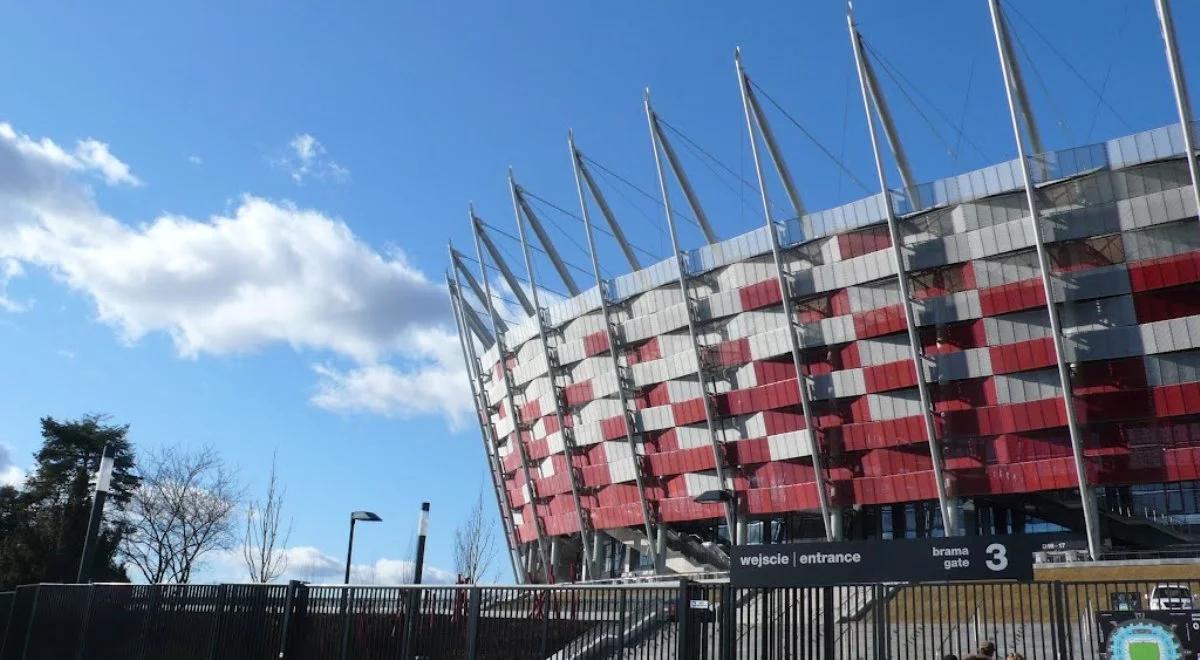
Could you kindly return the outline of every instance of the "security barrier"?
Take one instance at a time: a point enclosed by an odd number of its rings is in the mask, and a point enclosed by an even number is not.
[[[1176,598],[1168,608],[1151,593],[1199,593],[1200,582],[985,582],[907,585],[882,584],[803,588],[740,589],[722,581],[619,585],[491,586],[317,586],[294,582],[284,585],[31,585],[0,595],[0,660],[125,659],[224,660],[473,658],[477,659],[548,658],[580,660],[593,658],[700,659],[766,658],[927,660],[949,654],[965,655],[991,640],[1002,654],[1016,652],[1027,658],[1090,659],[1105,657],[1107,644],[1129,639],[1195,653],[1200,647],[1200,612]]]

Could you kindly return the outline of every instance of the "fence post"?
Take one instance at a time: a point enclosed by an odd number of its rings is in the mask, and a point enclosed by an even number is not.
[[[548,646],[549,648],[549,625],[551,593],[551,586],[547,585],[540,591],[541,603],[540,607],[542,619],[540,646],[540,657],[544,658],[549,657]],[[535,603],[539,596],[535,594]]]
[[[40,594],[40,590],[41,584],[34,586],[34,594],[30,610],[29,618],[27,623],[24,641],[21,656],[21,660],[25,660],[28,653],[33,627],[36,620],[38,603]]]
[[[160,605],[161,592],[164,586],[160,584],[149,585],[149,596],[146,613],[142,628],[141,641],[141,647],[139,657],[144,659],[148,657],[148,651],[151,646],[152,627],[154,622],[155,615]]]
[[[218,660],[219,656],[220,642],[223,633],[228,597],[229,584],[220,584],[218,590],[218,595],[214,613],[216,616],[216,621],[212,637],[209,655],[210,660]]]
[[[821,608],[822,623],[821,628],[823,655],[824,660],[837,660],[835,653],[835,645],[836,637],[835,633],[834,600],[834,587],[822,587]]]
[[[15,609],[17,597],[17,590],[14,586],[11,596],[7,615],[6,615],[3,628],[3,634],[0,638],[0,658],[4,658],[5,654],[6,646],[11,643],[11,624],[13,612]]]
[[[627,588],[621,588],[620,593],[618,620],[618,653],[623,655],[626,643],[627,609],[628,592]]]
[[[287,651],[289,642],[291,635],[291,630],[295,620],[293,612],[297,604],[297,593],[303,586],[302,582],[295,580],[289,580],[284,609],[280,643],[278,656],[279,660],[284,660],[287,656]]]
[[[691,633],[690,590],[691,584],[690,580],[682,579],[679,584],[676,607],[677,631],[677,658],[685,660],[695,657],[691,652]]]
[[[340,656],[341,660],[345,660],[348,658],[350,634],[355,587],[344,587],[343,601],[346,605],[343,609],[343,633]]]
[[[773,620],[772,601],[775,591],[774,589],[764,589],[760,594],[759,601],[760,605],[758,618],[759,638],[761,653],[768,654],[772,653],[772,636]]]
[[[85,660],[86,642],[89,631],[91,614],[94,598],[95,584],[93,583],[88,585],[88,591],[82,617],[76,655],[77,660]]]
[[[890,657],[888,653],[889,632],[887,618],[887,588],[881,584],[874,584],[872,588],[873,618],[875,657],[879,660],[886,660]]]
[[[720,627],[718,636],[720,647],[719,660],[734,660],[737,635],[736,612],[737,607],[735,591],[729,583],[721,584]]]
[[[415,638],[417,629],[417,621],[422,604],[420,589],[415,587],[408,587],[408,603],[404,625],[404,636],[402,645],[402,660],[407,660],[416,656]]]
[[[1062,581],[1053,581],[1051,595],[1051,605],[1053,614],[1056,657],[1060,660],[1067,660],[1068,656],[1068,629],[1066,623],[1067,606],[1064,587]]]
[[[481,606],[481,588],[477,586],[470,586],[469,591],[468,614],[466,648],[465,656],[467,660],[475,660],[478,654],[479,625]]]

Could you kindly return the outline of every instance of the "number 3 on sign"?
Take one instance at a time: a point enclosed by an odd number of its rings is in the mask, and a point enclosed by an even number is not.
[[[1007,551],[1006,546],[1000,543],[993,543],[988,545],[985,552],[989,557],[985,563],[988,569],[998,572],[1007,569],[1009,562],[1006,553]]]

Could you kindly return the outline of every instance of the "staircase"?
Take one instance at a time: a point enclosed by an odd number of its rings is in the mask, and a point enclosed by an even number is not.
[[[1139,517],[1126,515],[1113,511],[1099,510],[1102,535],[1122,544],[1146,548],[1156,548],[1175,545],[1200,543],[1200,536],[1188,533],[1175,527]],[[985,499],[1009,507],[1025,510],[1026,514],[1073,530],[1081,530],[1083,518],[1082,504],[1078,498],[1062,497],[1049,493],[1035,493],[1027,495],[1006,497],[990,497]]]
[[[690,536],[663,529],[667,547],[659,549],[660,557],[667,573],[686,574],[729,570],[729,560],[726,554],[718,547],[700,542]],[[643,531],[638,528],[629,527],[604,530],[607,534],[627,547],[644,554],[648,553],[649,545]]]

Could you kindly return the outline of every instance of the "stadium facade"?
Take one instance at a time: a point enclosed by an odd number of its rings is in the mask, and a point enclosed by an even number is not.
[[[933,183],[913,185],[906,158],[852,20],[850,30],[882,193],[820,213],[806,211],[740,60],[737,73],[766,216],[762,229],[718,241],[647,96],[646,111],[674,257],[645,266],[629,246],[581,152],[569,145],[596,286],[580,287],[559,257],[525,191],[509,177],[526,271],[532,279],[530,244],[535,236],[572,297],[544,304],[538,285],[525,286],[496,248],[488,226],[471,211],[475,256],[451,250],[449,283],[503,527],[516,574],[532,582],[611,577],[630,571],[669,573],[725,569],[729,544],[1075,530],[1096,557],[1119,549],[1200,543],[1200,229],[1191,117],[1166,0],[1158,2],[1181,123],[1061,152],[1042,149],[997,1],[990,4],[1019,158]],[[621,246],[633,272],[601,280],[592,233],[601,221]],[[470,268],[471,258],[499,272],[528,317],[507,325],[495,311],[492,278]],[[693,250],[677,244],[675,201],[697,220],[710,242]],[[770,188],[779,188],[795,217],[771,217]],[[894,167],[902,180],[892,188],[885,173]]]

